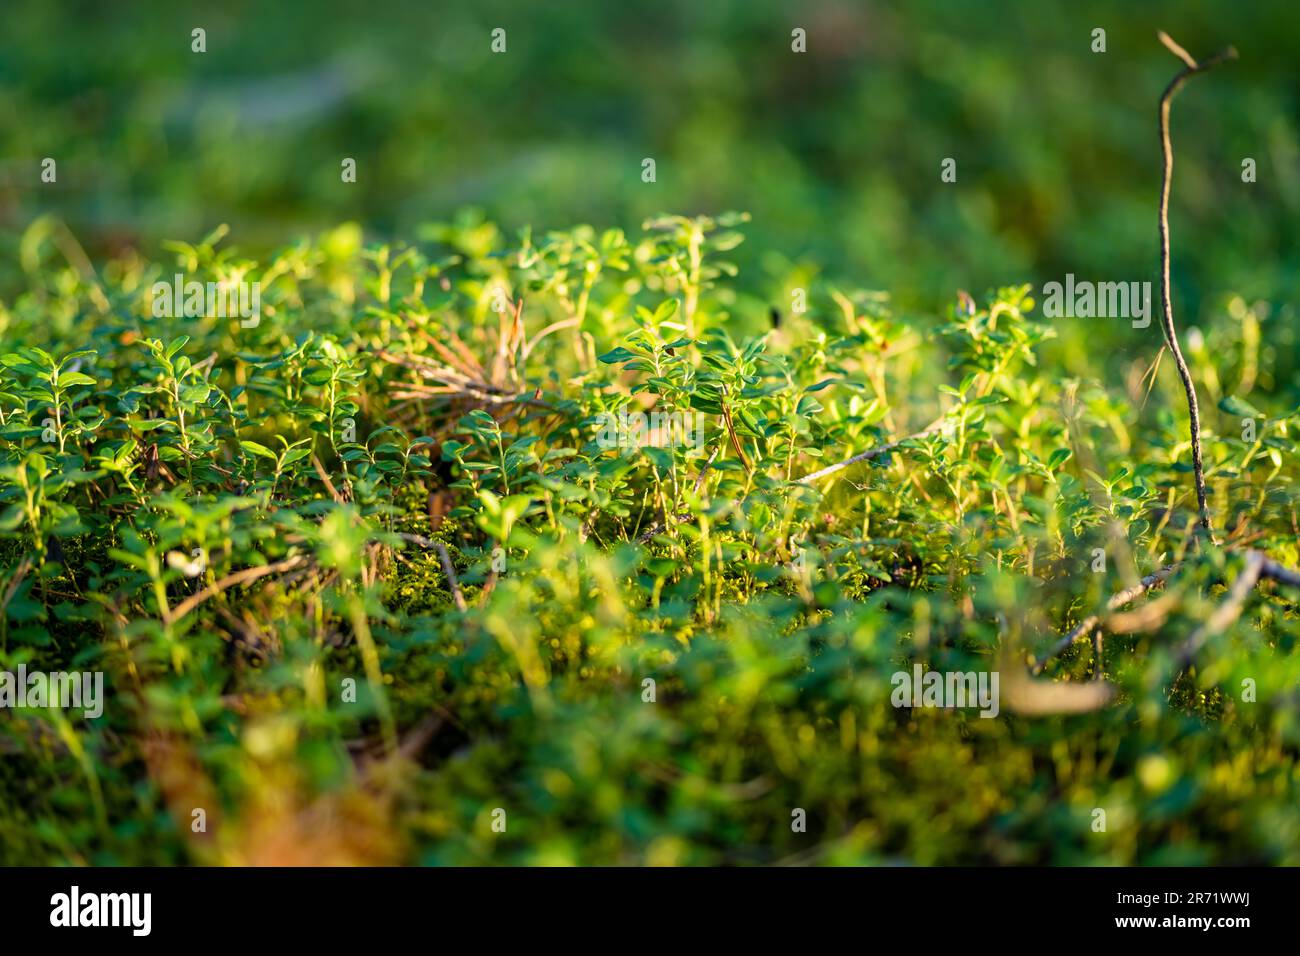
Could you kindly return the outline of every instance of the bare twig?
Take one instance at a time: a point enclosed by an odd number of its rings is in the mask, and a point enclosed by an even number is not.
[[[287,571],[304,563],[308,559],[302,555],[296,555],[275,563],[246,569],[231,574],[184,600],[166,615],[167,623],[174,623],[195,607],[212,597],[232,587],[250,582],[271,574]]]
[[[1267,556],[1263,556],[1260,572],[1260,579],[1269,579],[1293,587],[1300,588],[1300,572],[1282,565]]]
[[[1114,698],[1115,688],[1108,682],[1100,678],[1087,683],[1079,683],[1031,679],[1018,669],[1011,668],[1001,690],[1003,705],[1009,711],[1026,716],[1086,713],[1103,707]]]
[[[1260,552],[1251,551],[1247,555],[1245,568],[1232,585],[1225,600],[1183,643],[1176,653],[1180,668],[1187,665],[1201,647],[1213,637],[1226,629],[1240,616],[1247,598],[1259,579],[1265,558]]]
[[[466,611],[468,607],[446,547],[441,541],[435,541],[434,544],[438,552],[443,569],[448,581],[457,609],[462,612]]]
[[[1179,565],[1175,564],[1161,569],[1141,579],[1138,583],[1115,594],[1106,602],[1105,613],[1116,611],[1166,580],[1178,569]],[[1102,614],[1094,614],[1086,617],[1073,629],[1058,641],[1034,663],[1032,669],[1035,674],[1041,673],[1048,662],[1080,638],[1088,636],[1102,621]]]
[[[1105,614],[1089,615],[1058,641],[1033,664],[1032,671],[1038,675],[1051,660],[1080,638],[1086,637],[1103,626],[1112,631],[1129,631],[1158,625],[1167,613],[1167,607],[1147,607],[1142,613],[1116,614],[1122,607],[1166,580],[1181,567],[1173,564],[1145,577],[1137,584],[1118,593],[1108,600]],[[1251,550],[1246,553],[1246,567],[1233,584],[1227,600],[1184,643],[1179,653],[1180,664],[1185,665],[1207,641],[1230,625],[1240,614],[1250,590],[1261,580],[1271,580],[1300,589],[1300,572],[1287,567],[1260,552]]]
[[[491,594],[495,589],[499,580],[499,574],[494,568],[489,574],[480,592],[477,602],[477,606],[481,608],[486,606],[488,600]]]
[[[427,549],[432,549],[437,551],[455,603],[458,609],[463,612],[467,610],[468,606],[463,594],[446,546],[442,541],[428,538],[419,534],[400,532],[399,537]]]
[[[644,544],[666,529],[668,522],[665,518],[664,520],[657,520],[638,536],[638,543]],[[691,512],[687,511],[676,514],[673,521],[688,521],[692,516]]]
[[[1113,700],[1115,692],[1113,685],[1101,678],[1085,683],[1033,679],[1015,660],[1019,637],[1023,630],[1023,624],[1015,614],[1010,618],[998,612],[999,632],[1004,632],[998,670],[1001,675],[1000,700],[1008,711],[1026,716],[1084,713],[1099,709]],[[1009,635],[1005,633],[1009,627],[1014,628]]]
[[[796,480],[795,484],[809,484],[863,461],[869,460],[891,452],[906,442],[924,437],[943,429],[946,423],[946,418],[940,418],[922,430],[895,441],[880,445],[852,457],[844,461],[819,470]]]
[[[1276,562],[1260,551],[1247,551],[1244,569],[1230,587],[1227,596],[1204,623],[1197,628],[1183,643],[1176,653],[1179,668],[1187,666],[1207,642],[1227,629],[1240,617],[1249,594],[1260,580],[1269,579],[1294,587],[1300,587],[1300,573]]]
[[[25,577],[33,565],[30,555],[24,555],[12,574],[5,589],[3,596],[0,600],[0,625],[4,622],[7,608]],[[0,626],[0,633],[4,639],[4,643],[0,643],[0,649],[7,649],[7,632]]]
[[[30,555],[24,555],[10,578],[3,597],[0,601],[0,615],[4,612],[26,575],[30,570],[33,564]]]
[[[638,536],[638,543],[644,544],[666,529],[668,521],[662,518],[653,523]],[[708,470],[719,453],[719,449],[715,449],[708,459],[703,465],[694,483],[693,490],[697,495],[707,475]],[[692,512],[686,511],[675,515],[674,521],[688,521],[692,516]]]
[[[1176,592],[1170,592],[1146,602],[1129,611],[1119,611],[1107,617],[1097,629],[1096,633],[1099,637],[1103,629],[1115,633],[1136,633],[1157,630],[1167,620],[1172,609],[1180,603],[1181,595]]]
[[[1163,31],[1158,31],[1158,37],[1163,44],[1180,59],[1184,62],[1191,71],[1195,71],[1198,67],[1197,63],[1186,50]]]
[[[1191,446],[1200,524],[1213,540],[1214,536],[1207,498],[1200,438],[1200,419],[1196,393],[1189,368],[1179,346],[1172,312],[1171,293],[1168,209],[1173,167],[1173,153],[1169,130],[1169,116],[1172,99],[1189,77],[1212,68],[1238,55],[1232,47],[1199,64],[1162,30],[1158,35],[1162,43],[1184,63],[1185,67],[1169,83],[1159,101],[1158,122],[1163,158],[1163,169],[1159,215],[1159,229],[1161,252],[1162,325],[1165,339],[1174,358],[1186,396],[1189,410]]]
[[[709,469],[719,453],[719,449],[715,448],[701,468],[693,486],[693,493],[698,494],[707,475]]]
[[[541,330],[538,334],[525,344],[522,354],[521,359],[527,359],[537,344],[544,338],[557,331],[578,325],[580,321],[577,316],[552,323]]]
[[[736,431],[730,411],[724,397],[720,402],[720,406],[727,431],[733,448],[747,473],[752,473],[753,469],[743,449]]]
[[[313,466],[317,474],[335,502],[339,504],[345,504],[345,500],[340,494],[331,479],[318,457],[313,453],[310,459]]]
[[[435,713],[429,715],[403,737],[396,751],[396,756],[409,760],[415,759],[429,742],[433,740],[444,724],[445,720],[441,714]]]

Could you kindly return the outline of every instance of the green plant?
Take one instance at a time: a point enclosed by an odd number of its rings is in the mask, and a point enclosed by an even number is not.
[[[1263,419],[1255,438],[1205,435],[1207,499],[1226,508],[1224,542],[1190,549],[1200,510],[1180,460],[1175,384],[1156,380],[1147,406],[1120,382],[1055,374],[1055,333],[1023,285],[959,300],[941,317],[897,314],[881,294],[815,282],[809,310],[756,337],[732,331],[766,321],[766,308],[716,256],[735,244],[736,217],[653,219],[642,236],[583,228],[515,242],[486,225],[430,228],[431,246],[363,246],[338,229],[256,263],[221,247],[224,232],[180,253],[197,280],[217,279],[232,262],[268,281],[263,319],[154,316],[145,293],[156,270],[138,258],[4,306],[20,346],[0,358],[0,656],[3,666],[104,669],[112,697],[98,722],[27,708],[0,727],[0,860],[28,862],[562,863],[965,862],[1296,862],[1297,814],[1297,608],[1291,580],[1297,410],[1258,386],[1277,356],[1264,350],[1220,385],[1225,415]],[[891,674],[915,667],[1004,673],[1003,716],[891,707]],[[64,354],[43,320],[51,307],[76,317],[68,339],[96,346]],[[1089,827],[1093,807],[1108,806],[1116,826],[1102,838]],[[517,299],[498,313],[487,290],[495,284]],[[792,807],[807,810],[807,831],[790,829]],[[209,830],[191,830],[194,808],[208,810]],[[1160,585],[1164,594],[1128,611],[1129,602]],[[495,807],[508,809],[507,831],[491,829]]]

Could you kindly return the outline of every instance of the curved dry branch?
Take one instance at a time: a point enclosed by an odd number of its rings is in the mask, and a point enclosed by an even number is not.
[[[1172,564],[1142,578],[1138,583],[1115,594],[1106,602],[1105,613],[1115,612],[1134,600],[1168,579],[1178,569],[1179,565]],[[1094,614],[1086,617],[1069,632],[1061,638],[1033,664],[1032,670],[1034,674],[1040,674],[1051,660],[1080,638],[1089,635],[1102,623],[1103,614]]]
[[[1159,211],[1159,230],[1161,249],[1161,276],[1162,326],[1166,342],[1174,358],[1186,396],[1189,410],[1191,446],[1200,525],[1213,538],[1213,529],[1207,498],[1200,438],[1200,419],[1197,397],[1189,368],[1179,346],[1172,312],[1168,212],[1173,166],[1173,153],[1169,130],[1169,116],[1172,99],[1190,77],[1238,56],[1235,48],[1230,47],[1200,64],[1161,30],[1158,35],[1162,43],[1184,63],[1185,67],[1171,81],[1160,98],[1158,112],[1158,125],[1162,148],[1163,170]]]
[[[1300,587],[1300,573],[1280,564],[1259,551],[1249,551],[1242,571],[1229,589],[1227,596],[1204,623],[1197,628],[1180,646],[1176,652],[1176,657],[1179,667],[1185,667],[1190,664],[1196,653],[1214,637],[1222,633],[1240,617],[1248,597],[1259,581],[1268,579],[1294,587]]]

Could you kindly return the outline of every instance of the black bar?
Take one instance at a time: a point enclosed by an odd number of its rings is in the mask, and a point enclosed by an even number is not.
[[[603,940],[606,945],[711,938],[727,943],[846,939],[930,948],[952,938],[987,947],[1052,939],[1082,941],[1100,938],[1184,941],[1195,935],[1230,945],[1252,932],[1281,933],[1294,924],[1296,873],[1285,869],[964,869],[952,868],[794,869],[245,869],[12,869],[0,871],[6,941],[68,939],[69,934],[126,942],[275,942],[337,944],[432,936],[436,946],[477,939],[493,948],[512,939],[537,945]],[[136,936],[127,917],[117,927],[51,926],[57,893],[70,898],[73,885],[84,910],[88,894],[150,893],[148,936]]]

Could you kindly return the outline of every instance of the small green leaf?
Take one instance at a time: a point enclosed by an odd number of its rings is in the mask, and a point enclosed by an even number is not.
[[[251,440],[240,440],[240,445],[245,451],[257,456],[265,458],[274,461],[278,460],[276,455],[270,449],[259,443]]]

